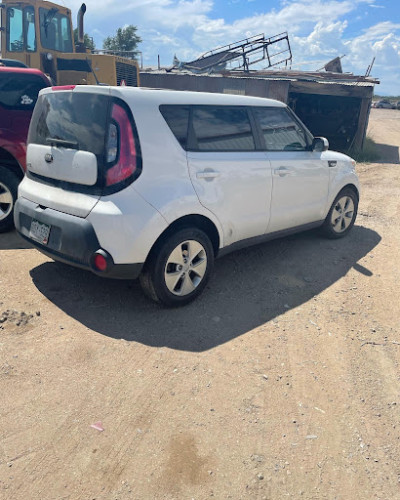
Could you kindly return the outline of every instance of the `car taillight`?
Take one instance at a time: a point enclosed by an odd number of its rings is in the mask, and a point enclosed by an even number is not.
[[[107,161],[108,163],[112,163],[116,160],[118,152],[118,130],[116,124],[112,123],[109,125],[109,129],[107,141]]]
[[[107,142],[107,149],[106,154],[108,163],[118,160],[116,164],[111,167],[107,172],[106,177],[106,186],[110,186],[118,183],[130,177],[135,171],[137,167],[137,153],[132,125],[126,110],[118,104],[114,104],[111,116],[112,120],[109,126]]]

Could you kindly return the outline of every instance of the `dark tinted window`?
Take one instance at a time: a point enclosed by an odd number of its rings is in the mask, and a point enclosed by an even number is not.
[[[254,150],[255,146],[248,114],[246,108],[223,106],[195,106],[193,110],[193,126],[195,137],[197,150],[206,151],[245,151]]]
[[[301,128],[300,124],[296,122],[291,114],[284,108],[278,108],[273,107],[269,108],[253,108],[255,117],[261,127],[265,143],[265,149],[273,151],[290,151],[305,150],[307,146],[307,140],[305,131]]]
[[[175,106],[163,105],[159,107],[163,116],[174,135],[184,149],[186,149],[187,141],[187,137],[189,118],[189,106]]]
[[[33,109],[37,100],[39,91],[43,88],[47,86],[45,81],[40,77],[36,75],[12,73],[0,73],[0,106],[7,108],[29,110]]]
[[[91,152],[99,156],[104,153],[105,136],[108,112],[109,97],[103,95],[73,92],[65,92],[61,91],[45,95],[40,97],[33,114],[27,142],[40,144],[49,145],[48,139],[53,138],[76,144],[78,149]]]

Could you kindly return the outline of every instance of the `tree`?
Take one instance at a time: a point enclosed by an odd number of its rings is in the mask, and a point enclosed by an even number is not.
[[[103,43],[103,49],[110,50],[118,52],[132,52],[132,58],[136,57],[138,53],[136,49],[138,44],[142,42],[142,40],[137,34],[137,26],[130,25],[123,28],[118,28],[115,36],[111,36],[106,38]]]
[[[87,48],[92,51],[95,49],[95,44],[92,38],[90,38],[85,32],[84,37],[84,41],[86,48]],[[75,47],[78,43],[78,28],[75,28],[73,32],[74,36]]]

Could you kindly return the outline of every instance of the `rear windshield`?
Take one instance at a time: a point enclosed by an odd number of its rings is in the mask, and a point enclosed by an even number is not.
[[[45,81],[40,76],[31,74],[23,74],[2,72],[0,75],[0,106],[9,109],[29,110],[32,111],[38,98],[38,94],[41,89],[47,86]]]
[[[97,157],[98,161],[102,162],[104,151],[106,128],[110,98],[104,95],[61,91],[40,96],[31,121],[28,138],[28,143],[47,145],[54,139],[65,141],[75,145],[76,149],[94,153]]]

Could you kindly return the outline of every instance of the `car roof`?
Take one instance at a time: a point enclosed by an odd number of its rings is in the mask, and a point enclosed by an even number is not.
[[[212,93],[148,88],[140,87],[116,86],[104,86],[78,85],[74,87],[57,87],[53,90],[62,90],[75,92],[96,93],[112,95],[132,102],[144,102],[154,105],[170,104],[191,105],[224,105],[247,106],[263,106],[286,107],[286,105],[280,101],[264,98],[232,94]],[[41,90],[41,94],[46,94],[54,89],[49,88]]]
[[[51,81],[49,77],[41,71],[37,69],[31,68],[9,67],[0,66],[0,78],[3,74],[3,79],[8,77],[5,75],[26,75],[23,77],[33,76],[41,78],[47,85],[47,86],[51,86]],[[12,80],[12,76],[9,76],[8,79]]]
[[[33,74],[41,76],[47,78],[45,74],[41,71],[39,69],[31,68],[27,68],[8,66],[0,66],[0,72],[3,73],[10,73],[29,74]]]
[[[27,68],[28,66],[24,63],[21,61],[15,59],[3,58],[0,57],[0,63],[2,63],[2,65],[12,67],[20,67]]]
[[[263,106],[269,105],[272,106],[286,106],[282,102],[270,99],[242,95],[186,91],[158,89],[127,87],[112,87],[111,94],[123,97],[150,101],[156,104],[167,104],[210,105]]]

